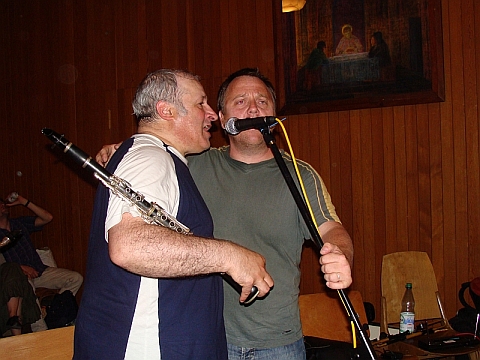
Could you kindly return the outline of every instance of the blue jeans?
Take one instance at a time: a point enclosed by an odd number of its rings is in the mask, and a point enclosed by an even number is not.
[[[306,352],[303,337],[297,341],[291,344],[273,348],[261,349],[240,347],[228,344],[228,359],[231,360],[306,360]]]

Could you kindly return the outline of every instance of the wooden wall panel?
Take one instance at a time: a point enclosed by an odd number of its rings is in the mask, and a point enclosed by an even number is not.
[[[456,38],[451,43],[451,62],[457,64],[462,64],[461,68],[453,65],[451,74],[452,80],[452,107],[453,115],[452,148],[454,156],[453,172],[454,178],[453,192],[454,196],[453,200],[455,212],[455,216],[452,231],[453,229],[454,233],[451,239],[455,241],[455,246],[448,244],[449,248],[452,249],[452,262],[456,265],[454,269],[450,269],[452,273],[451,277],[455,284],[467,276],[466,270],[468,262],[464,261],[468,256],[467,236],[466,217],[466,182],[465,123],[465,98],[464,55],[462,50],[463,37],[462,26],[463,18],[467,14],[462,14],[465,7],[461,5],[456,8],[453,4],[449,4],[449,10],[452,27],[460,30],[460,36],[454,32],[450,34]],[[447,300],[453,299],[453,295],[446,292]],[[456,118],[461,119],[461,123],[455,120]]]
[[[350,120],[351,132],[351,155],[353,159],[362,159],[362,160],[351,162],[351,172],[358,175],[353,177],[352,186],[352,193],[357,195],[359,201],[352,202],[352,219],[354,226],[349,232],[352,238],[358,239],[358,246],[356,245],[354,249],[354,273],[367,274],[366,263],[372,254],[366,246],[366,240],[363,232],[365,215],[363,208],[363,179],[361,175],[362,171],[361,167],[363,163],[362,152],[362,148],[361,144],[362,140],[361,125],[362,119],[360,115],[360,111],[354,111]],[[362,289],[366,287],[366,276],[360,276],[354,279],[355,285]],[[343,214],[339,214],[339,215],[343,221]]]
[[[272,80],[283,86],[282,74],[276,74],[274,15],[274,0],[186,0],[82,1],[60,0],[45,6],[41,0],[7,0],[0,3],[0,43],[4,55],[0,59],[0,100],[2,171],[0,195],[15,189],[54,214],[54,221],[34,236],[35,245],[52,247],[59,264],[84,273],[91,212],[97,181],[50,147],[49,141],[39,133],[45,125],[63,133],[78,146],[93,155],[103,144],[116,142],[129,136],[136,129],[130,103],[137,85],[147,72],[163,67],[186,68],[200,75],[211,105],[215,107],[217,88],[228,74],[243,67],[258,67]],[[426,251],[431,257],[448,317],[453,316],[458,308],[457,291],[462,283],[480,275],[480,198],[480,136],[479,115],[480,71],[477,66],[480,55],[480,6],[476,0],[442,0],[442,11],[446,101],[440,103],[289,116],[284,123],[297,157],[311,163],[323,177],[342,221],[354,240],[355,254],[353,287],[376,306],[379,319],[381,256],[395,251],[412,250]],[[317,250],[308,242],[302,256],[301,293],[322,291],[324,287],[318,264]],[[226,143],[220,130],[211,138],[214,147]],[[25,208],[15,208],[12,215],[29,214]],[[278,145],[286,148],[286,140],[279,134]]]
[[[465,82],[465,112],[466,172],[466,222],[467,235],[465,235],[467,240],[466,249],[472,249],[475,254],[480,248],[480,242],[478,238],[480,231],[479,223],[480,219],[480,203],[474,199],[480,199],[480,193],[479,189],[480,185],[479,150],[479,136],[480,132],[479,125],[478,98],[478,92],[468,91],[468,89],[476,89],[478,86],[478,74],[476,62],[477,58],[476,56],[475,35],[478,36],[480,28],[475,29],[475,12],[470,10],[475,8],[475,2],[479,6],[478,2],[471,0],[462,4],[462,50],[464,57],[464,61],[463,65]],[[478,256],[476,262],[468,263],[464,272],[459,278],[471,277],[477,271],[475,267],[480,263]]]

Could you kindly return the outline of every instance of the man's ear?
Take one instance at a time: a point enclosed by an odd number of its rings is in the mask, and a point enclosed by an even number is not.
[[[165,120],[169,120],[174,119],[176,115],[176,111],[175,107],[171,104],[167,102],[163,101],[158,101],[156,105],[156,110],[159,116]]]
[[[219,111],[219,118],[221,125],[222,129],[225,129],[225,117],[222,111]]]

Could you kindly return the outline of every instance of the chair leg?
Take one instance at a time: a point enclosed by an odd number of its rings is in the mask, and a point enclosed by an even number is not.
[[[438,291],[437,290],[436,295],[437,302],[442,319],[444,323],[443,325],[449,328],[451,328],[451,327],[445,314],[442,303],[440,299],[440,295]]]
[[[381,299],[381,316],[380,329],[380,333],[382,333],[382,332],[388,335],[388,331],[387,314],[387,310],[386,299],[387,298],[383,297]]]

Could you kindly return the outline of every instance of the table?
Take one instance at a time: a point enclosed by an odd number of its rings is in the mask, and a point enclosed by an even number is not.
[[[367,53],[351,54],[331,57],[328,64],[322,65],[322,84],[331,84],[355,82],[380,80],[380,70],[378,58],[369,58]]]
[[[7,337],[8,338],[0,338],[1,358],[5,360],[27,359],[44,360],[68,360],[72,359],[73,353],[73,346],[74,326],[69,326],[61,328]]]
[[[399,341],[388,344],[381,341],[372,343],[373,346],[377,354],[381,354],[386,351],[398,352],[403,354],[403,359],[455,359],[455,356],[468,354],[470,359],[480,359],[480,342],[473,343],[473,334],[471,338],[472,341],[470,345],[448,348],[449,347],[432,350],[426,350],[420,347],[421,342],[427,343],[436,340],[444,339],[458,336],[458,332],[451,329],[441,329],[443,330],[428,335],[420,333],[411,334],[406,340]]]

